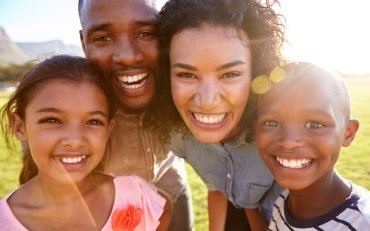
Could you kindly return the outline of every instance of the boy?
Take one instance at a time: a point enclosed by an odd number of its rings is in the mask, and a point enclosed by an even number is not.
[[[262,158],[280,185],[288,190],[283,192],[275,203],[269,230],[370,230],[370,192],[342,178],[334,169],[341,147],[346,147],[350,145],[354,138],[359,126],[359,121],[350,118],[350,107],[348,94],[344,82],[340,77],[309,63],[292,63],[285,66],[285,77],[281,82],[273,84],[269,91],[259,97],[257,107],[256,136],[256,142]]]

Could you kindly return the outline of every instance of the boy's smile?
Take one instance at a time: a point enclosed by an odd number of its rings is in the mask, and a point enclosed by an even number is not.
[[[258,118],[256,124],[256,137],[261,156],[281,186],[293,190],[300,190],[311,186],[324,179],[331,174],[340,152],[341,147],[349,145],[348,141],[352,138],[351,131],[353,124],[345,114],[346,110],[342,109],[344,103],[338,100],[338,90],[333,87],[333,79],[327,77],[328,73],[310,70],[310,72],[304,74],[309,76],[290,76],[281,83],[277,83],[264,95],[260,96],[258,104]],[[296,72],[295,75],[303,74]]]

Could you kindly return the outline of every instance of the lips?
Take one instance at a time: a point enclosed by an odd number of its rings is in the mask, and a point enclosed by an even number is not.
[[[219,124],[222,122],[223,122],[227,115],[227,113],[217,114],[202,114],[193,112],[192,114],[194,119],[199,122],[199,123],[212,125]]]
[[[131,90],[135,90],[140,88],[144,86],[148,79],[149,73],[145,72],[147,73],[142,73],[131,75],[121,75],[117,77],[121,85],[124,89]]]
[[[281,158],[276,156],[276,161],[281,165],[284,167],[288,168],[297,169],[301,169],[306,167],[310,165],[313,159],[309,158],[290,159],[286,158]]]
[[[61,157],[57,158],[60,159],[58,160],[65,164],[81,163],[83,159],[84,160],[86,157],[86,155],[80,155],[82,156],[68,157]]]
[[[69,171],[76,171],[82,168],[85,164],[86,163],[89,156],[85,154],[78,155],[74,154],[64,154],[62,155],[58,155],[54,156],[54,159],[62,166],[64,170]]]

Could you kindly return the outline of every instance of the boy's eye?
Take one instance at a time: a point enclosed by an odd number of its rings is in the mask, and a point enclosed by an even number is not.
[[[227,72],[229,73],[225,73],[222,77],[223,78],[229,78],[238,77],[242,74],[239,72]]]
[[[263,122],[263,125],[267,127],[277,127],[278,125],[279,124],[275,121],[267,121]]]
[[[179,73],[175,75],[177,76],[176,77],[187,79],[191,79],[196,77],[192,74],[190,73]]]
[[[311,121],[305,124],[305,128],[315,129],[319,129],[325,127],[322,123],[313,121]]]
[[[43,118],[38,121],[38,123],[52,123],[50,124],[55,123],[60,123],[62,122],[58,119],[53,117],[46,117],[48,118]]]
[[[92,119],[88,121],[87,124],[91,125],[95,125],[104,126],[105,124],[102,120],[98,119]]]

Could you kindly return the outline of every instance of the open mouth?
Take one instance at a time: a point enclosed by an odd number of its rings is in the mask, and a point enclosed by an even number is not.
[[[82,156],[65,157],[60,156],[58,157],[57,157],[60,162],[64,164],[75,164],[80,163],[88,156],[84,155],[80,155]]]
[[[313,159],[308,158],[296,159],[289,159],[281,158],[276,156],[276,161],[281,165],[284,167],[288,168],[299,169],[304,168],[311,164],[312,160]]]
[[[227,116],[227,113],[219,114],[204,114],[194,113],[195,112],[191,113],[194,119],[199,122],[203,124],[218,124],[224,121]]]
[[[148,79],[149,74],[147,73],[141,73],[139,74],[133,75],[119,76],[118,78],[123,88],[127,89],[132,90],[138,89],[145,85],[145,84]]]

